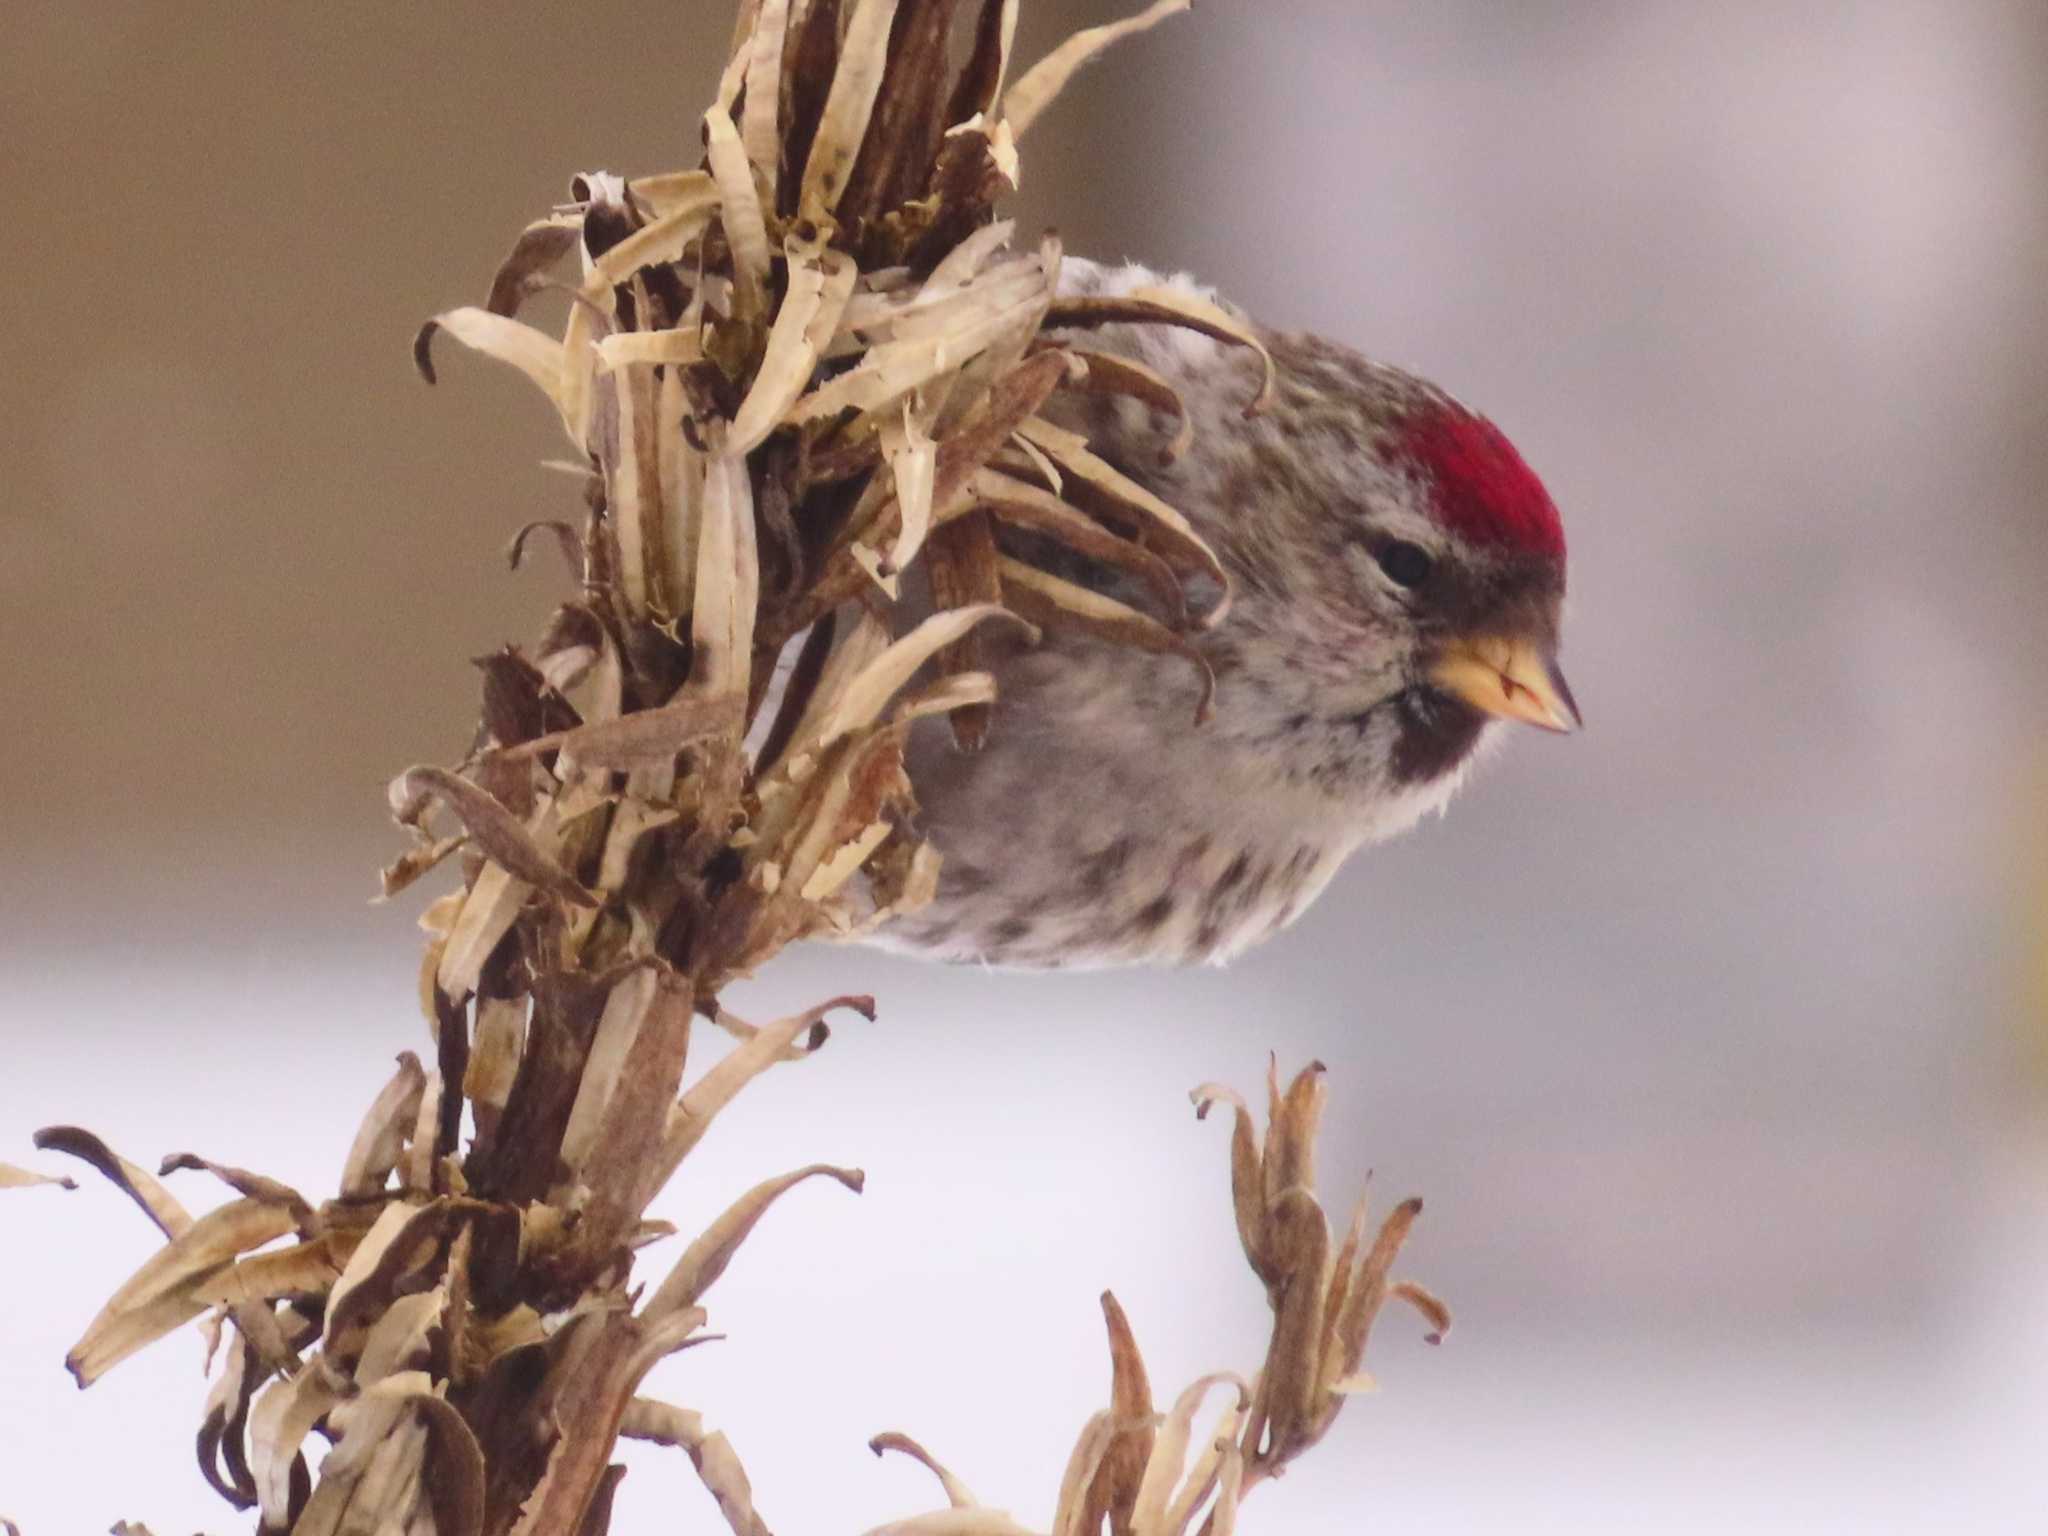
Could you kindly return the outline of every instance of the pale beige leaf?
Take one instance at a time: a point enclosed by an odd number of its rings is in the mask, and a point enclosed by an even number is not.
[[[468,996],[475,989],[483,967],[517,917],[533,887],[517,879],[498,863],[487,864],[464,899],[443,948],[434,979],[441,993],[457,1000]]]
[[[471,1052],[462,1089],[474,1109],[500,1112],[508,1102],[525,1044],[526,1008],[522,999],[492,998],[479,1003]]]
[[[340,1394],[317,1359],[290,1375],[271,1382],[257,1397],[249,1415],[249,1465],[256,1484],[264,1528],[282,1532],[290,1527],[291,1468],[314,1424],[337,1404]]]
[[[923,431],[912,408],[906,404],[901,420],[885,423],[882,436],[883,449],[893,479],[899,522],[896,540],[882,567],[887,575],[906,570],[921,549],[932,522],[937,443]]]
[[[339,1191],[345,1199],[367,1199],[377,1194],[398,1162],[416,1116],[425,1081],[425,1073],[417,1056],[408,1050],[397,1057],[397,1070],[381,1091],[362,1120],[344,1166]]]
[[[721,446],[707,460],[692,623],[693,659],[688,688],[692,695],[744,699],[749,685],[754,621],[758,599],[759,575],[751,478],[744,457]]]
[[[768,337],[762,364],[734,419],[727,442],[727,451],[744,456],[780,425],[809,384],[820,355],[838,327],[858,274],[852,258],[815,240],[805,242],[793,234],[784,243],[789,275],[787,290]]]
[[[743,144],[749,160],[764,187],[772,191],[777,183],[780,161],[780,113],[784,47],[792,0],[762,0],[747,49],[746,81],[741,126]]]
[[[1062,1478],[1051,1536],[1097,1536],[1083,1529],[1089,1490],[1119,1427],[1112,1413],[1102,1410],[1089,1419],[1075,1445]]]
[[[760,1029],[755,1038],[742,1042],[726,1054],[689,1089],[672,1111],[664,1144],[659,1183],[663,1183],[705,1134],[716,1115],[743,1087],[783,1056],[799,1036],[821,1024],[828,1012],[847,1007],[873,1020],[873,998],[849,996],[834,999]]]
[[[771,1205],[788,1190],[812,1177],[827,1176],[858,1194],[865,1185],[862,1171],[823,1164],[814,1164],[757,1185],[726,1210],[689,1246],[643,1309],[643,1317],[655,1320],[696,1304],[723,1273],[736,1252]]]
[[[415,362],[429,383],[437,381],[431,355],[432,340],[438,332],[445,331],[463,345],[519,370],[559,406],[563,387],[563,348],[560,342],[527,324],[479,307],[467,306],[437,314],[423,326],[415,338]]]
[[[951,249],[934,267],[919,296],[922,300],[942,296],[965,285],[976,277],[996,252],[1004,248],[1014,236],[1016,222],[1012,219],[993,222],[971,233]]]
[[[703,355],[701,339],[695,330],[664,329],[660,330],[619,332],[607,335],[595,343],[596,371],[606,376],[629,366],[684,365],[702,361]],[[584,466],[570,466],[581,473]]]
[[[732,255],[736,317],[747,321],[765,312],[771,250],[760,198],[749,159],[727,107],[716,104],[705,116],[707,159],[720,193],[723,224]]]
[[[716,194],[712,178],[702,170],[664,173],[632,179],[625,184],[633,201],[645,207],[658,218],[700,204],[708,194]]]
[[[1168,1536],[1174,1529],[1167,1514],[1177,1488],[1181,1488],[1193,1423],[1208,1392],[1218,1385],[1235,1386],[1240,1406],[1249,1399],[1249,1387],[1233,1372],[1218,1372],[1202,1377],[1181,1392],[1172,1409],[1161,1422],[1141,1478],[1131,1517],[1133,1536]]]
[[[957,368],[1009,334],[1033,326],[1044,307],[1047,290],[1042,269],[1027,273],[1016,285],[1022,296],[1004,302],[1005,286],[976,284],[941,302],[951,320],[938,319],[940,305],[920,315],[915,329],[934,331],[875,346],[859,365],[804,396],[791,409],[791,419],[801,422],[828,419],[846,410],[871,411],[892,405],[906,395]]]
[[[980,1508],[980,1503],[964,1483],[939,1462],[918,1442],[906,1435],[891,1431],[876,1436],[869,1441],[869,1449],[879,1458],[891,1450],[909,1456],[919,1462],[938,1479],[951,1507],[957,1509]]]
[[[800,893],[805,902],[824,903],[850,880],[879,846],[887,839],[893,829],[887,821],[875,821],[865,828],[853,839],[843,844],[826,857],[806,878]]]
[[[908,635],[888,647],[852,681],[823,720],[814,746],[824,746],[873,722],[908,681],[933,656],[988,619],[999,618],[1021,626],[1034,641],[1037,632],[998,604],[975,604],[930,616]]]
[[[687,245],[702,234],[719,205],[718,189],[710,176],[702,175],[686,186],[678,186],[662,214],[589,262],[582,290],[584,297],[607,315],[615,312],[615,289],[644,267],[679,261]]]
[[[857,0],[840,46],[838,63],[806,164],[799,202],[802,217],[821,224],[829,220],[853,170],[886,67],[889,36],[897,7],[896,0]]]
[[[1125,37],[1147,30],[1166,18],[1188,10],[1192,0],[1157,0],[1142,12],[1124,20],[1079,31],[1024,73],[1002,98],[1004,115],[1016,136],[1022,136],[1065,87],[1076,72],[1099,53]]]
[[[1197,1512],[1216,1486],[1226,1460],[1237,1457],[1240,1461],[1239,1438],[1252,1401],[1252,1390],[1239,1381],[1242,1396],[1224,1409],[1212,1429],[1207,1445],[1197,1458],[1167,1510],[1161,1528],[1166,1536],[1186,1536]]]
[[[77,1189],[76,1181],[66,1176],[46,1175],[0,1162],[0,1189],[15,1189],[49,1185],[69,1189]]]
[[[692,446],[683,427],[689,404],[679,369],[668,369],[662,377],[657,398],[657,446],[659,457],[659,484],[664,520],[662,551],[668,563],[662,574],[666,590],[678,607],[677,618],[685,617],[694,600],[699,515],[705,474],[705,457]]]
[[[446,1301],[446,1290],[440,1287],[425,1292],[395,1298],[371,1326],[352,1374],[358,1385],[367,1387],[403,1371],[424,1365],[433,1330],[439,1327]]]
[[[605,1131],[605,1117],[624,1069],[653,1002],[659,978],[652,965],[644,965],[614,983],[598,1023],[561,1144],[561,1160],[572,1175],[580,1169],[597,1139]]]

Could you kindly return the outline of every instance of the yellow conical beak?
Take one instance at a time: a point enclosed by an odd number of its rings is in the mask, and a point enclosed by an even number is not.
[[[1488,636],[1452,642],[1428,671],[1431,684],[1485,712],[1562,734],[1578,729],[1582,723],[1578,708],[1553,656],[1546,649],[1527,641]]]

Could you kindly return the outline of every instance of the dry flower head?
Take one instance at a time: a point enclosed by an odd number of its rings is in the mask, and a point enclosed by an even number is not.
[[[986,734],[995,684],[980,660],[989,635],[1065,625],[1204,665],[1188,638],[1228,608],[1228,579],[1183,516],[1040,414],[1055,391],[1119,392],[1188,419],[1165,380],[1075,342],[1075,331],[1116,320],[1181,325],[1258,348],[1234,317],[1178,293],[1064,300],[1057,238],[1018,247],[994,208],[1019,178],[1018,142],[1079,66],[1110,43],[1188,7],[1174,0],[1080,34],[1011,79],[1016,0],[744,0],[696,169],[636,178],[592,172],[519,236],[480,305],[434,316],[414,346],[429,382],[442,334],[524,373],[558,410],[587,514],[522,529],[510,562],[552,545],[574,584],[537,643],[481,657],[483,717],[467,759],[399,774],[389,799],[411,845],[383,874],[388,896],[455,860],[462,886],[428,906],[420,990],[432,1053],[405,1053],[365,1116],[328,1201],[189,1153],[149,1173],[75,1127],[40,1132],[38,1146],[84,1159],[136,1201],[166,1241],[108,1300],[67,1359],[82,1387],[167,1332],[199,1322],[217,1362],[196,1442],[202,1473],[266,1533],[578,1536],[607,1529],[620,1435],[683,1448],[736,1533],[765,1531],[733,1449],[694,1413],[640,1394],[655,1363],[706,1338],[703,1299],[772,1202],[819,1176],[859,1191],[860,1171],[818,1163],[756,1185],[648,1286],[635,1286],[635,1253],[673,1231],[646,1210],[733,1098],[759,1074],[817,1052],[834,1011],[873,1012],[853,997],[758,1027],[725,1010],[719,993],[798,937],[852,933],[930,899],[941,861],[913,832],[904,740],[913,721],[944,714],[964,747]],[[1115,1401],[1085,1429],[1060,1495],[1055,1532],[1230,1530],[1237,1498],[1328,1430],[1385,1296],[1435,1305],[1385,1278],[1413,1209],[1332,1255],[1309,1168],[1320,1076],[1279,1094],[1262,1154],[1241,1107],[1232,1164],[1241,1237],[1274,1303],[1273,1350],[1257,1378],[1206,1377],[1157,1415],[1128,1326],[1109,1299]],[[1011,554],[1000,529],[1140,578],[1150,611],[1115,601]],[[910,1441],[881,1439],[935,1467],[953,1511],[889,1530],[1013,1532]],[[162,1181],[180,1169],[212,1176],[233,1198],[196,1218]],[[735,1037],[730,1050],[685,1082],[700,1020]],[[569,297],[559,337],[519,318],[543,290]],[[1192,1426],[1215,1391],[1230,1400],[1203,1438]],[[930,610],[898,601],[918,567]],[[0,1189],[49,1180],[0,1166]],[[778,700],[769,681],[796,653]]]

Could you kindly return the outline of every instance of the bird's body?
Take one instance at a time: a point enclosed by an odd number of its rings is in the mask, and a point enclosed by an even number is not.
[[[1446,804],[1502,715],[1566,729],[1577,720],[1552,660],[1563,588],[1563,537],[1547,495],[1497,431],[1429,385],[1314,337],[1268,334],[1279,388],[1267,411],[1246,419],[1260,366],[1250,353],[1183,330],[1113,325],[1076,342],[1137,358],[1178,386],[1195,428],[1192,448],[1176,463],[1161,462],[1175,423],[1128,398],[1093,396],[1079,427],[1096,451],[1180,509],[1216,551],[1235,588],[1229,614],[1196,641],[1217,676],[1213,720],[1195,725],[1201,679],[1190,662],[1069,633],[1001,656],[991,738],[982,752],[959,752],[941,721],[913,736],[910,765],[925,828],[944,859],[936,901],[881,928],[877,942],[940,959],[1057,967],[1228,960],[1293,921],[1353,851],[1397,834]],[[1113,293],[1167,281],[1145,270],[1069,262],[1065,287],[1083,293]]]

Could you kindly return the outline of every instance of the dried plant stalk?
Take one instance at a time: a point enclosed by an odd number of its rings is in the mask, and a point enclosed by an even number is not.
[[[639,1395],[654,1364],[705,1339],[703,1300],[770,1204],[818,1175],[859,1192],[860,1170],[815,1163],[747,1191],[649,1287],[636,1285],[635,1252],[669,1230],[645,1213],[734,1097],[764,1071],[815,1054],[846,997],[758,1029],[721,1008],[720,991],[798,938],[854,932],[931,899],[940,859],[913,834],[905,738],[916,719],[949,714],[964,745],[981,739],[994,689],[976,649],[989,625],[1072,627],[1202,664],[1187,637],[1224,614],[1228,579],[1187,520],[1040,414],[1060,391],[1118,391],[1187,416],[1158,378],[1046,330],[1121,319],[1189,326],[1256,348],[1238,322],[1175,294],[1103,304],[1059,298],[1059,242],[1018,250],[993,208],[1018,178],[1016,141],[1095,51],[1184,8],[1175,0],[1078,36],[1009,84],[1017,0],[979,0],[964,66],[950,69],[955,0],[744,0],[698,168],[631,180],[592,172],[518,238],[480,305],[440,313],[419,331],[414,357],[430,383],[440,335],[520,370],[558,409],[589,515],[521,530],[551,534],[575,581],[536,645],[484,658],[482,725],[466,760],[399,774],[389,799],[412,844],[382,874],[388,896],[459,856],[461,887],[430,905],[420,991],[432,1053],[403,1053],[342,1162],[336,1197],[318,1203],[264,1176],[179,1153],[162,1166],[212,1175],[234,1198],[194,1219],[160,1182],[81,1130],[53,1128],[37,1144],[87,1160],[140,1204],[167,1241],[107,1302],[68,1359],[82,1386],[167,1332],[202,1320],[220,1356],[197,1442],[203,1475],[266,1532],[594,1536],[608,1525],[621,1434],[685,1449],[735,1532],[765,1531],[733,1449],[693,1413]],[[1326,1433],[1387,1297],[1437,1311],[1427,1293],[1386,1280],[1412,1209],[1332,1258],[1309,1166],[1320,1079],[1307,1073],[1277,1104],[1262,1153],[1241,1107],[1233,1161],[1240,1235],[1274,1302],[1273,1351],[1258,1378],[1204,1377],[1158,1416],[1130,1328],[1110,1297],[1114,1401],[1081,1436],[1060,1499],[1056,1532],[1229,1530],[1238,1498]],[[1152,611],[1113,602],[1011,551],[1002,531],[1139,579]],[[882,1438],[937,1470],[953,1512],[890,1529],[1015,1532],[909,1440]],[[572,294],[559,338],[518,318],[526,298],[551,285]],[[739,1037],[724,1057],[688,1077],[697,1018]],[[1216,1388],[1233,1397],[1205,1441],[1192,1424]],[[900,601],[905,573],[922,567],[928,604]],[[777,696],[776,661],[802,636],[802,657]],[[0,1188],[48,1181],[0,1166]]]

